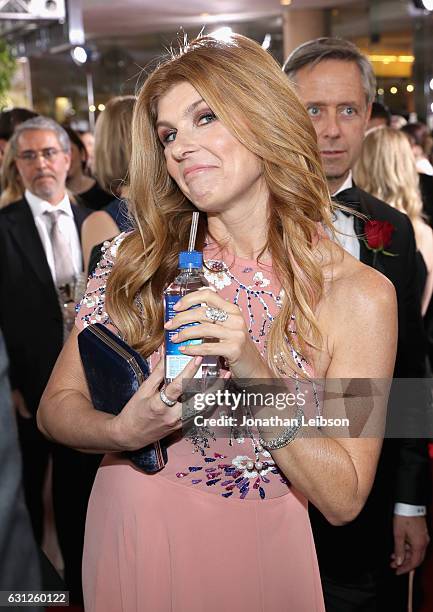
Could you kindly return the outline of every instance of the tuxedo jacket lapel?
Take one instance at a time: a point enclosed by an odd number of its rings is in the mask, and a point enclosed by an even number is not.
[[[20,206],[15,208],[14,215],[10,217],[10,232],[16,244],[17,248],[28,262],[30,266],[44,285],[54,287],[52,276],[46,257],[44,249],[30,208],[26,200],[23,199]]]
[[[368,265],[372,266],[373,262],[373,254],[366,246],[364,241],[365,231],[365,220],[362,218],[354,216],[354,228],[360,244],[360,261]],[[363,196],[362,192],[358,188],[360,205],[359,209],[362,214],[369,218],[373,218],[367,202]]]
[[[88,215],[92,212],[94,212],[82,206],[80,206],[71,202],[71,207],[78,233],[81,245],[81,229],[83,222]]]
[[[385,274],[386,264],[383,256],[381,253],[377,253],[375,263],[374,260],[374,252],[367,248],[365,241],[365,220],[358,217],[354,217],[355,231],[357,235],[360,243],[360,261],[365,264],[368,265]],[[370,206],[368,201],[364,196],[364,192],[358,188],[360,207],[360,212],[369,220],[375,220],[376,216]]]

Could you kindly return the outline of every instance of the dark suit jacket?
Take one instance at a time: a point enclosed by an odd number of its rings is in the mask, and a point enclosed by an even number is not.
[[[392,551],[392,519],[394,502],[400,502],[418,505],[426,504],[428,496],[428,460],[426,443],[422,440],[385,439],[374,484],[366,504],[358,517],[350,524],[340,527],[332,527],[315,507],[310,505],[310,517],[322,574],[335,580],[357,580],[362,572],[374,570],[389,564],[389,556]],[[367,193],[358,189],[360,197],[360,211],[372,219],[391,222],[395,228],[390,247],[386,250],[399,255],[395,257],[379,254],[375,266],[393,282],[397,294],[399,331],[397,355],[394,376],[402,378],[422,378],[425,374],[425,339],[422,321],[415,257],[415,242],[413,228],[407,216]],[[361,240],[360,260],[364,263],[372,266],[373,255]],[[364,233],[364,222],[355,218],[355,230],[358,235]],[[420,401],[427,401],[423,394]]]
[[[423,211],[428,217],[428,222],[433,228],[433,177],[425,174],[420,173],[419,176],[421,193],[423,202]]]
[[[0,547],[1,553],[0,590],[36,590],[41,588],[41,581],[39,563],[35,544],[21,484],[21,459],[19,448],[16,424],[11,404],[10,388],[7,378],[7,357],[3,337],[0,330],[0,474],[1,490],[0,513]],[[36,611],[32,606],[31,610]]]
[[[57,294],[43,247],[28,203],[24,198],[0,210],[0,326],[3,331],[10,361],[10,378],[12,388],[21,390],[30,411],[35,415],[41,397],[57,358],[62,348],[63,334],[62,316]],[[89,213],[88,209],[72,205],[73,214],[79,233],[83,220]]]
[[[423,203],[423,211],[427,217],[427,221],[433,229],[433,176],[420,173],[419,175],[421,192]],[[428,352],[430,364],[430,367],[433,371],[433,299],[431,299],[426,313],[424,317],[424,323],[426,331],[428,348]]]

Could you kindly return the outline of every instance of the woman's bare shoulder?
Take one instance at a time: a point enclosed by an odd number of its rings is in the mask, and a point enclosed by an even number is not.
[[[347,298],[353,307],[360,303],[364,304],[367,300],[370,304],[384,302],[395,298],[395,290],[391,281],[383,274],[374,268],[359,261],[355,258],[347,254],[339,265],[334,277],[329,284],[329,292],[335,301],[345,303],[347,308]]]
[[[324,349],[315,358],[316,369],[323,375],[327,374],[332,366],[333,375],[344,376],[349,372],[359,372],[360,377],[373,375],[365,372],[374,372],[376,367],[381,371],[381,365],[370,355],[367,360],[365,353],[366,347],[376,347],[378,337],[389,339],[389,351],[391,356],[397,327],[397,302],[394,286],[384,275],[371,267],[360,262],[345,252],[335,263],[331,274],[327,274],[323,295],[316,312],[319,326],[324,342]],[[364,359],[368,366],[365,370],[355,365],[355,361]],[[392,370],[392,357],[385,369]]]
[[[91,228],[94,226],[100,226],[101,224],[110,223],[110,222],[114,223],[113,218],[106,211],[102,210],[98,210],[93,212],[86,217],[83,222],[83,228]]]
[[[361,262],[334,242],[330,240],[326,240],[321,242],[320,254],[325,284],[325,298],[330,298],[335,299],[342,296],[352,296],[353,298],[367,296],[374,299],[374,296],[380,297],[380,295],[389,294],[393,294],[394,290],[391,281],[379,271]]]
[[[325,266],[324,273],[325,282],[323,296],[319,306],[319,316],[329,332],[334,328],[339,329],[343,331],[346,326],[350,327],[358,322],[371,321],[385,316],[396,308],[396,296],[394,287],[390,280],[377,270],[361,262],[336,245],[330,246],[332,255],[330,263]]]

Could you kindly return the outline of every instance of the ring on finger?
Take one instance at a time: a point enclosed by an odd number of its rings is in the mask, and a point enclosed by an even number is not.
[[[173,407],[177,402],[177,400],[170,400],[165,393],[165,387],[163,387],[159,392],[160,398],[163,403],[169,407]]]
[[[228,318],[228,313],[224,310],[220,308],[212,307],[208,306],[206,309],[205,313],[205,317],[213,323],[219,322],[221,323],[225,322]]]

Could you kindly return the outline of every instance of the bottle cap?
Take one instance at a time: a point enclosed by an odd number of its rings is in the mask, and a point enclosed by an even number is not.
[[[201,269],[203,264],[203,259],[201,251],[183,251],[179,253],[179,269]]]

